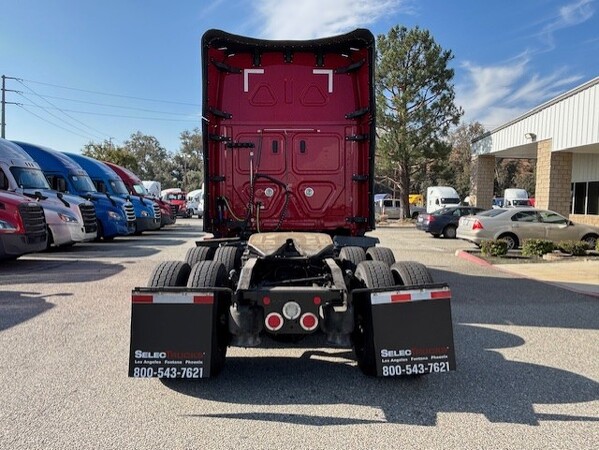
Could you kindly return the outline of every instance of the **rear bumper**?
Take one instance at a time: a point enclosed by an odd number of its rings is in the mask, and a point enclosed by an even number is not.
[[[357,289],[352,292],[350,304],[342,304],[342,294],[339,290],[276,288],[270,290],[234,292],[225,288],[136,288],[132,293],[131,334],[129,377],[207,378],[211,375],[210,363],[216,334],[215,325],[229,310],[228,327],[231,338],[230,345],[252,346],[259,345],[261,333],[292,335],[321,331],[348,335],[358,327],[358,320],[360,329],[368,329],[371,355],[378,376],[393,376],[455,371],[455,356],[450,302],[451,293],[445,283],[424,286],[395,286],[391,288]],[[296,318],[288,317],[282,308],[292,298],[302,307]],[[306,314],[312,314],[309,320],[303,322],[304,330],[299,329]],[[268,320],[275,314],[276,321]]]

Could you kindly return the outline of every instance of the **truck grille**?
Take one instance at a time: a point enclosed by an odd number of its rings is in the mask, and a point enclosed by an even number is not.
[[[161,212],[159,204],[153,203],[154,216],[156,219],[160,219],[161,217]]]
[[[19,212],[22,218],[27,238],[29,243],[36,243],[45,240],[47,236],[47,229],[46,222],[43,210],[41,206],[34,204],[21,204],[19,207]]]
[[[123,208],[128,222],[135,222],[136,218],[134,208],[132,202],[128,202],[124,204]]]
[[[178,214],[179,206],[177,205],[171,204],[171,212],[173,216],[176,216]]]
[[[85,203],[79,204],[79,209],[81,213],[83,220],[84,229],[86,233],[90,233],[97,232],[97,225],[95,208],[93,204]]]

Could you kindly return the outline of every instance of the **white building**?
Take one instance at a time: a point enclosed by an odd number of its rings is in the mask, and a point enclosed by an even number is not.
[[[495,158],[537,158],[537,165],[535,198],[537,207],[554,210],[578,222],[599,225],[599,76],[539,106],[473,141],[473,164],[472,179],[474,203],[479,206],[490,207],[492,202]]]

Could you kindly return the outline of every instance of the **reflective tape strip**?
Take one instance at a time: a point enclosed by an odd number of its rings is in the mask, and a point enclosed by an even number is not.
[[[132,295],[132,302],[135,303],[152,303],[153,301],[153,296],[151,295]]]
[[[132,303],[142,303],[165,304],[214,304],[214,295],[211,293],[202,294],[176,293],[158,293],[154,294],[132,294]]]
[[[440,290],[412,290],[388,292],[371,293],[371,304],[375,305],[379,304],[398,303],[416,301],[442,299],[451,299],[451,291],[448,289],[442,289]]]
[[[213,295],[209,294],[211,295],[197,295],[193,297],[193,303],[196,304],[212,304],[214,303],[214,299]]]

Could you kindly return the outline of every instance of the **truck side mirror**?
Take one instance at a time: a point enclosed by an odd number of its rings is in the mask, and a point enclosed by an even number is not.
[[[66,182],[63,178],[57,177],[56,180],[56,186],[58,191],[61,192],[66,192]]]

